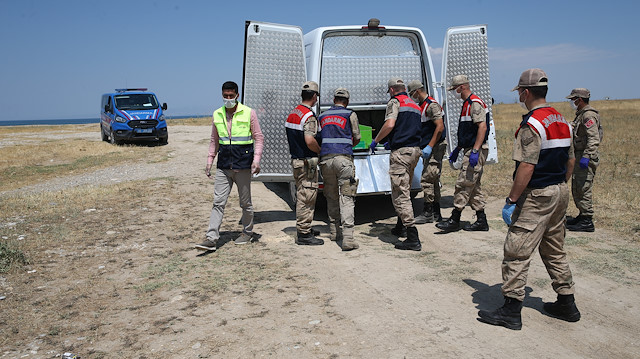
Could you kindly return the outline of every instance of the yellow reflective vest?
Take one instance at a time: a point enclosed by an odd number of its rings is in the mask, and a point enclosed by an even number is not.
[[[245,169],[250,168],[253,160],[253,145],[254,141],[252,136],[250,124],[251,108],[248,107],[238,102],[231,124],[231,133],[230,135],[227,127],[226,110],[224,106],[213,112],[213,123],[217,130],[219,137],[219,145],[217,167],[224,169]]]

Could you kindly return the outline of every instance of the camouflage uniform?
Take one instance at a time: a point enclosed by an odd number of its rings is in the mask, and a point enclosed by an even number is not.
[[[299,233],[311,233],[312,230],[311,225],[313,220],[318,189],[318,172],[317,168],[318,162],[318,156],[304,159],[293,159],[291,161],[296,188],[296,228]],[[317,120],[315,116],[311,116],[306,121],[304,127],[304,136],[317,136]]]
[[[421,185],[424,195],[424,201],[428,203],[439,203],[441,198],[439,182],[442,168],[442,160],[447,146],[446,142],[443,140],[434,145],[431,155],[426,159],[423,160],[423,170],[421,178]],[[424,114],[428,121],[443,120],[441,107],[438,103],[432,102],[427,107]]]
[[[540,188],[527,187],[523,192],[518,200],[504,244],[504,258],[502,264],[502,275],[503,281],[502,292],[505,297],[514,298],[521,302],[525,296],[525,288],[529,266],[534,252],[539,246],[539,252],[543,262],[552,280],[552,287],[559,295],[567,295],[574,294],[574,285],[565,250],[563,249],[565,236],[564,220],[569,199],[569,192],[567,184],[564,181]],[[538,165],[542,142],[541,136],[529,126],[523,125],[517,134],[513,149],[513,160]],[[574,158],[573,144],[569,141],[570,146],[568,150],[569,159]]]
[[[573,138],[576,161],[572,178],[572,193],[575,204],[582,216],[593,216],[592,187],[596,170],[599,164],[599,157],[598,148],[603,136],[600,117],[597,111],[589,105],[585,105],[587,106],[576,112],[576,116],[572,124],[574,133]],[[583,157],[589,158],[589,164],[585,170],[579,166],[579,159]]]

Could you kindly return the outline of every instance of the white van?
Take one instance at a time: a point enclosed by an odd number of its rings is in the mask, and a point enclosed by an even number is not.
[[[320,27],[303,36],[301,27],[252,21],[247,21],[245,29],[244,69],[242,87],[242,102],[256,110],[265,136],[265,146],[258,180],[293,183],[287,139],[284,124],[289,113],[300,101],[300,85],[309,80],[319,83],[320,99],[315,110],[317,116],[332,105],[334,89],[345,86],[350,92],[349,108],[356,111],[361,124],[371,126],[373,130],[373,137],[382,126],[388,97],[387,82],[391,77],[401,77],[407,84],[412,80],[420,80],[436,100],[445,107],[445,124],[447,132],[448,152],[457,145],[457,124],[463,101],[443,91],[455,75],[464,73],[469,77],[472,92],[479,96],[487,105],[491,114],[492,103],[490,94],[487,37],[487,25],[481,25],[449,28],[444,39],[442,81],[435,79],[430,49],[421,30],[413,27],[395,26],[379,26],[377,20],[373,19],[366,25]],[[362,151],[354,150],[356,175],[359,179],[358,194],[390,194],[391,186],[388,171],[390,151],[376,151],[375,155],[371,154],[367,146]],[[497,162],[497,150],[492,116],[490,122],[488,163]],[[412,184],[412,189],[419,192],[422,161],[418,162]]]

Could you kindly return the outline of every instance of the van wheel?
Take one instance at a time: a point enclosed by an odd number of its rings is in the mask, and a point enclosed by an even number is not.
[[[168,144],[168,136],[164,138],[160,138],[158,141],[158,144],[162,146]]]
[[[110,143],[116,145],[120,145],[121,143],[121,141],[116,140],[114,134],[112,129],[109,136]]]
[[[109,136],[105,134],[105,132],[102,125],[100,125],[101,137],[102,141],[108,142],[109,140]]]

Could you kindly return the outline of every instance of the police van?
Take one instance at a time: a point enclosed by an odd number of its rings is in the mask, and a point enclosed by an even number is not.
[[[102,140],[117,144],[129,141],[156,141],[163,145],[168,143],[168,134],[167,125],[163,111],[167,109],[167,103],[160,105],[155,94],[144,88],[128,89],[116,89],[115,92],[102,95],[101,108],[101,120],[100,124]]]
[[[301,27],[253,21],[245,22],[245,42],[242,90],[242,102],[257,111],[261,126],[269,143],[264,149],[258,180],[293,183],[288,145],[284,124],[288,114],[300,101],[300,85],[306,81],[318,82],[320,95],[315,111],[317,116],[332,105],[334,89],[345,86],[350,92],[350,102],[348,107],[357,113],[361,125],[371,126],[373,138],[383,125],[386,105],[389,100],[387,81],[393,77],[401,77],[407,85],[412,80],[422,81],[429,93],[445,108],[445,125],[449,152],[456,147],[458,120],[463,101],[444,91],[455,75],[466,74],[470,80],[471,90],[487,104],[489,112],[489,151],[487,163],[497,162],[497,149],[491,109],[492,105],[489,82],[487,25],[478,25],[448,28],[444,42],[441,81],[436,80],[429,46],[422,31],[416,27],[394,26],[380,26],[378,19],[371,19],[367,25],[320,27],[303,35]],[[389,152],[381,148],[373,154],[368,151],[369,143],[353,150],[359,195],[391,193],[391,186],[389,175]],[[413,175],[412,190],[419,190],[422,165],[420,160]]]

